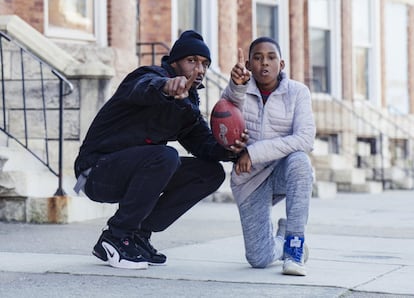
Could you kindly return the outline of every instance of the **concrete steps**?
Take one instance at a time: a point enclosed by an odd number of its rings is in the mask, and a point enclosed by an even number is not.
[[[102,217],[107,217],[113,214],[117,208],[117,204],[103,204],[94,202],[90,200],[83,194],[78,195],[74,193],[72,189],[75,182],[73,174],[67,173],[63,182],[63,188],[66,193],[66,196],[54,196],[58,186],[58,179],[43,165],[29,153],[22,148],[17,148],[0,147],[0,221],[36,222],[41,223],[51,222],[56,223],[64,223],[87,220]]]

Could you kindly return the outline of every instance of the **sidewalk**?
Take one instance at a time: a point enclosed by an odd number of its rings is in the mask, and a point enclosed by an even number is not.
[[[165,231],[153,236],[153,245],[168,256],[168,266],[152,266],[147,270],[124,270],[109,267],[91,255],[90,251],[107,219],[62,225],[39,225],[0,223],[0,297],[116,297],[120,296],[141,297],[364,297],[414,297],[414,192],[390,191],[380,194],[371,195],[355,194],[341,194],[330,200],[312,199],[306,238],[310,251],[306,278],[281,275],[282,262],[265,269],[251,269],[244,258],[243,240],[236,206],[231,203],[213,203],[201,202]],[[275,222],[284,212],[284,204],[274,207]]]

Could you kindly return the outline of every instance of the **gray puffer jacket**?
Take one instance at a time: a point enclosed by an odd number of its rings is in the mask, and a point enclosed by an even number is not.
[[[271,93],[264,106],[260,92],[253,77],[246,85],[235,85],[231,79],[222,96],[231,101],[242,110],[250,136],[247,148],[252,162],[252,172],[238,175],[232,170],[231,185],[236,201],[240,203],[268,177],[280,159],[300,150],[307,153],[312,151],[316,131],[312,108],[310,91],[304,84],[287,78],[286,74],[282,73],[282,79],[277,89]]]

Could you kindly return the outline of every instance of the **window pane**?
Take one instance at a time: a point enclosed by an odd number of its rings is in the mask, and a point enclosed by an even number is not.
[[[78,30],[86,33],[93,34],[94,32],[94,23],[93,0],[54,0],[48,2],[48,14],[49,18],[48,22],[50,27],[60,28],[74,30]]]
[[[330,43],[330,34],[328,30],[312,29],[310,31],[310,43],[311,59],[312,75],[311,88],[313,92],[318,92],[329,93],[330,91],[330,49],[329,47]]]
[[[355,72],[355,93],[356,97],[364,99],[368,99],[368,62],[369,49],[365,48],[360,48],[356,47],[358,48],[354,48],[355,62],[354,66]]]
[[[177,15],[178,25],[178,36],[184,31],[191,29],[201,32],[201,0],[177,0],[177,5],[178,5],[177,9],[178,17]]]
[[[328,28],[329,26],[329,5],[328,0],[311,0],[309,4],[309,11],[310,25],[311,27]]]
[[[371,36],[370,31],[371,33],[370,23],[371,17],[370,0],[353,0],[352,4],[353,18],[353,31],[354,41],[357,43],[369,44],[371,41]]]
[[[256,22],[257,36],[267,36],[273,38],[278,42],[278,6],[274,6],[262,4],[257,4],[256,9]]]
[[[386,52],[386,59],[387,101],[391,111],[405,114],[409,112],[408,79],[408,71],[407,67],[408,63],[407,40],[408,40],[407,33],[407,8],[405,4],[391,3],[387,3],[385,12],[386,16],[386,24],[385,28],[386,32],[385,36],[387,45],[392,45],[392,47],[387,47]]]

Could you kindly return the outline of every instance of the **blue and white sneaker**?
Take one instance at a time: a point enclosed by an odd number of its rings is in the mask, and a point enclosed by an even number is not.
[[[114,237],[108,230],[104,230],[93,250],[91,253],[103,261],[107,262],[110,266],[118,268],[133,269],[148,269],[148,264],[147,260],[142,257],[141,254],[136,247],[134,242],[132,238],[128,237],[121,239]]]
[[[304,237],[292,236],[287,236],[285,240],[284,251],[284,255],[283,274],[288,275],[305,276],[306,272],[304,262]]]
[[[285,242],[286,228],[286,224],[287,220],[284,218],[280,218],[278,221],[278,227],[276,235],[277,239],[275,240],[278,241],[278,238],[282,238],[283,239],[283,243]],[[305,264],[308,260],[309,256],[309,249],[306,243],[305,242],[303,247],[304,253],[304,262]],[[282,256],[278,259],[280,260],[284,260],[284,257],[282,252]]]

